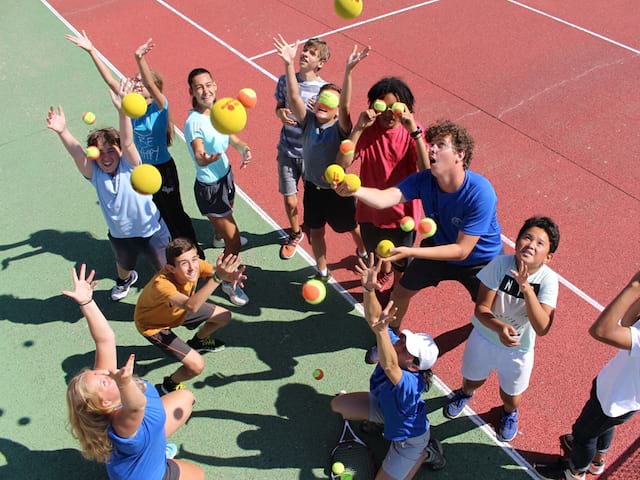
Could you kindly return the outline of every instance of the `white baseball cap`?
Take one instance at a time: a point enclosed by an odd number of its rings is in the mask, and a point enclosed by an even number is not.
[[[439,353],[439,349],[431,336],[425,333],[413,333],[409,330],[404,329],[401,333],[405,335],[406,341],[406,347],[408,352],[419,359],[419,370],[425,370],[431,368],[436,361]]]

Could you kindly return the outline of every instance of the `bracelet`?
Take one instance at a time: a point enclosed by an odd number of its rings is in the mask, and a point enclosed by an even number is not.
[[[219,283],[223,283],[222,279],[218,276],[217,271],[214,271],[213,277],[212,277],[215,282]]]
[[[366,288],[365,286],[362,286],[363,290],[367,292],[374,292],[375,290],[375,288],[371,289]]]
[[[92,302],[93,300],[93,298],[91,298],[91,299],[84,303],[80,303],[77,305],[81,306],[85,306]]]
[[[417,127],[417,129],[413,132],[410,133],[410,137],[416,140],[422,136],[423,132],[422,128],[421,127]]]

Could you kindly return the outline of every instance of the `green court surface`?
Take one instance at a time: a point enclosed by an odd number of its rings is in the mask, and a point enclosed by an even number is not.
[[[71,266],[84,262],[96,269],[100,283],[95,297],[116,331],[121,361],[131,352],[137,353],[136,373],[155,383],[176,367],[138,334],[131,319],[138,291],[152,274],[141,262],[139,282],[123,303],[113,303],[107,298],[114,274],[113,258],[92,186],[83,180],[55,134],[45,127],[48,106],[63,104],[70,130],[82,141],[90,129],[80,121],[82,112],[90,108],[98,116],[97,127],[118,123],[106,89],[91,65],[62,39],[67,28],[38,2],[4,1],[0,43],[0,72],[4,114],[0,152],[2,220],[1,237],[0,323],[2,327],[0,417],[0,479],[65,479],[106,478],[103,466],[84,461],[66,426],[65,390],[68,379],[93,360],[92,341],[77,307],[58,292],[71,286]],[[353,305],[332,288],[325,302],[312,308],[300,298],[300,283],[314,271],[299,254],[287,263],[278,259],[279,232],[243,199],[237,201],[237,221],[250,242],[241,256],[247,265],[249,305],[240,309],[230,306],[235,318],[219,335],[230,345],[224,352],[207,355],[205,372],[189,384],[198,398],[191,421],[171,439],[180,446],[178,457],[201,463],[209,478],[238,479],[324,479],[329,453],[341,430],[341,420],[329,410],[329,402],[338,390],[366,390],[372,367],[363,363],[364,350],[373,339],[361,317]],[[449,463],[445,470],[435,473],[421,471],[417,478],[452,479],[515,479],[531,477],[468,418],[444,421],[440,412],[446,396],[435,387],[427,396],[434,435],[442,440]],[[210,225],[199,216],[191,193],[194,171],[183,142],[179,138],[171,149],[181,174],[183,199],[201,239],[211,239]],[[380,461],[387,445],[381,438],[369,435],[363,437],[373,446]],[[317,382],[311,375],[315,368],[323,368],[325,378]],[[206,249],[208,259],[213,261],[220,250]],[[227,299],[215,294],[213,300],[228,307]]]

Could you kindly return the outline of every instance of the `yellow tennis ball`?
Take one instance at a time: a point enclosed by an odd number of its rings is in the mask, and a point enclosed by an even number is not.
[[[348,187],[350,192],[356,192],[361,186],[361,182],[360,178],[356,175],[351,173],[347,174],[345,174],[343,182],[344,181],[347,185]]]
[[[404,216],[400,221],[400,227],[403,231],[408,232],[409,232],[415,229],[415,222],[413,218],[409,216]]]
[[[374,101],[373,105],[373,109],[378,112],[383,112],[387,110],[387,105],[385,101],[377,99],[379,100]]]
[[[354,154],[355,146],[354,142],[349,139],[346,139],[341,142],[340,147],[340,152],[345,155],[352,155]]]
[[[162,182],[161,174],[155,166],[148,164],[141,164],[134,168],[131,174],[131,184],[135,191],[141,194],[154,194],[161,188]]]
[[[245,106],[238,100],[229,97],[225,97],[216,101],[212,107],[210,116],[212,124],[218,132],[229,135],[238,133],[246,127],[247,117]]]
[[[86,150],[85,154],[88,159],[91,160],[96,160],[100,157],[100,153],[99,149],[95,146],[88,146]]]
[[[435,221],[431,218],[427,217],[428,218],[423,218],[418,226],[418,232],[421,233],[424,238],[429,238],[436,234],[437,229],[437,225]]]
[[[345,470],[345,467],[343,463],[341,462],[335,462],[332,466],[332,473],[338,475],[342,474]]]
[[[405,108],[405,107],[403,103],[401,102],[394,102],[391,108],[394,114],[397,115],[402,115],[403,112],[404,114]]]
[[[345,174],[344,169],[340,165],[336,164],[332,164],[327,167],[324,174],[325,180],[329,183],[335,182],[340,184],[344,180]]]
[[[325,90],[318,96],[317,103],[325,106],[330,109],[335,108],[339,106],[339,96],[331,90]]]
[[[82,116],[82,119],[85,124],[89,125],[93,125],[96,121],[96,117],[94,113],[92,112],[84,112]]]
[[[340,17],[344,19],[353,19],[357,17],[362,13],[363,7],[363,0],[334,0],[334,7],[336,14]]]
[[[246,108],[252,108],[256,105],[257,101],[257,97],[256,93],[253,89],[249,88],[244,88],[240,90],[238,95],[238,99],[242,104]]]
[[[316,279],[311,279],[304,284],[302,288],[302,295],[306,302],[310,304],[315,305],[320,303],[325,300],[326,296],[326,288],[325,284],[321,281]]]
[[[376,248],[376,252],[378,256],[384,258],[388,257],[392,254],[390,253],[391,249],[395,248],[394,244],[389,240],[384,239],[379,242]]]
[[[135,92],[131,92],[122,98],[122,109],[126,116],[133,118],[139,118],[145,115],[147,108],[147,103],[144,97],[140,94]]]

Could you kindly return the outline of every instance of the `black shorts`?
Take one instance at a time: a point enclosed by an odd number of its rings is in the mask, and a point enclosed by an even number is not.
[[[211,184],[202,183],[196,179],[194,186],[194,191],[196,202],[201,214],[208,217],[222,218],[230,216],[233,212],[233,207],[235,195],[235,187],[233,174],[230,168],[227,174],[222,178],[216,182]]]
[[[323,228],[327,223],[336,233],[342,233],[349,232],[355,229],[357,225],[355,221],[355,199],[352,197],[341,197],[334,190],[320,188],[309,182],[305,182],[303,202],[304,210],[304,224],[306,228],[315,229]]]
[[[462,284],[469,293],[473,301],[476,301],[480,283],[477,274],[488,262],[472,266],[462,266],[453,264],[445,261],[421,259],[413,259],[409,264],[400,282],[401,286],[412,291],[418,291],[427,287],[435,287],[442,281],[452,280]],[[422,247],[433,246],[432,239],[424,239],[420,245]]]
[[[192,350],[189,345],[174,333],[172,329],[165,329],[153,335],[148,336],[144,335],[147,340],[158,347],[167,355],[181,362],[187,354]],[[185,320],[182,325],[188,329],[193,330],[206,321],[214,314],[216,306],[210,303],[204,303],[197,312],[186,315]]]
[[[367,252],[374,252],[379,242],[384,239],[390,240],[396,246],[400,246],[413,247],[416,236],[416,230],[406,232],[399,228],[384,228],[378,227],[371,223],[361,223],[360,228],[362,238],[366,247]],[[406,261],[404,260],[399,263],[392,263],[393,267],[398,271],[403,272],[406,268]]]
[[[179,467],[177,463],[171,459],[167,459],[167,468],[164,475],[162,480],[179,480],[180,476],[180,471]]]

